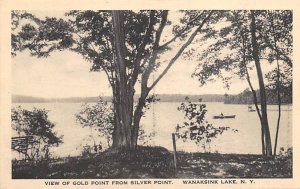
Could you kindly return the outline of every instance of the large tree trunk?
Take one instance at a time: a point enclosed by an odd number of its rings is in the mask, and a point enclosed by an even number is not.
[[[259,46],[257,42],[256,33],[255,13],[255,11],[251,11],[251,35],[252,49],[253,47],[252,53],[255,63],[258,78],[259,84],[261,103],[261,116],[262,120],[261,122],[263,129],[265,141],[265,151],[266,151],[265,155],[270,156],[272,155],[272,147],[270,133],[268,121],[267,112],[267,102],[265,88],[262,71],[261,68],[259,56]]]
[[[131,126],[132,120],[133,98],[134,92],[133,88],[127,85],[126,80],[125,54],[126,50],[125,43],[124,24],[124,20],[123,16],[122,11],[112,11],[112,17],[114,36],[115,40],[114,47],[116,56],[115,59],[115,75],[116,75],[113,92],[114,102],[115,124],[113,136],[113,148],[130,149],[132,148],[131,141]]]

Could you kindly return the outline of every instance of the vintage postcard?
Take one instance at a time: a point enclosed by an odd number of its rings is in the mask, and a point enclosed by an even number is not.
[[[173,1],[70,1],[48,0],[12,1],[0,0],[1,16],[0,112],[0,155],[0,189],[29,188],[229,188],[300,188],[298,124],[299,106],[299,65],[293,64],[299,60],[299,3],[291,0],[283,1],[210,1],[206,2],[177,0]]]

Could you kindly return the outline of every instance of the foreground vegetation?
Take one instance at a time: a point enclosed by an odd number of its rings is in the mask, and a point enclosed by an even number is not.
[[[128,153],[127,151],[115,152],[110,150],[93,155],[87,155],[87,156],[63,158],[49,163],[46,160],[37,164],[23,162],[22,164],[13,163],[13,178],[83,178],[87,179],[92,178],[156,178],[165,178],[172,177],[174,174],[172,163],[172,155],[166,149],[159,147],[152,148],[150,147],[139,147],[136,153]]]
[[[99,153],[95,155],[63,158],[49,161],[33,162],[21,162],[13,161],[12,172],[12,177],[26,179],[34,178],[38,179],[47,178],[59,178],[78,179],[82,178],[89,179],[94,179],[98,178],[103,179],[107,178],[111,179],[118,178],[292,178],[292,151],[290,150],[275,157],[266,157],[259,155],[218,154],[216,153],[188,153],[178,152],[177,171],[174,170],[172,155],[169,151],[161,147],[139,147],[136,154],[131,154],[125,151],[121,152],[117,152],[107,151]]]
[[[201,153],[191,153],[189,154],[183,153],[179,155],[179,168],[176,174],[176,178],[292,178],[292,153],[293,152],[289,151],[285,153],[275,157],[267,157],[260,155],[232,154]]]

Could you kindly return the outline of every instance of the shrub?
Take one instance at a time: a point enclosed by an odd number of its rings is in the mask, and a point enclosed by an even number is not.
[[[206,106],[205,104],[196,103],[192,103],[187,96],[185,99],[187,101],[183,103],[182,102],[180,107],[178,107],[178,110],[184,112],[184,120],[186,120],[182,123],[177,125],[176,130],[176,135],[184,141],[189,140],[195,141],[196,145],[201,145],[206,152],[207,148],[207,144],[208,146],[214,137],[215,138],[222,134],[225,131],[229,130],[231,128],[222,126],[220,127],[215,127],[211,124],[206,121],[205,120],[205,115],[207,111]],[[232,129],[232,131],[237,132],[237,130]]]
[[[11,113],[11,119],[12,129],[16,131],[19,136],[30,136],[28,135],[34,136],[34,142],[31,146],[30,152],[26,154],[31,160],[35,160],[48,159],[50,155],[49,150],[50,147],[57,146],[63,143],[62,138],[64,136],[58,136],[56,132],[53,131],[55,124],[51,122],[48,118],[48,111],[44,109],[33,108],[32,111],[24,109],[20,106],[16,107],[17,108],[12,108]]]

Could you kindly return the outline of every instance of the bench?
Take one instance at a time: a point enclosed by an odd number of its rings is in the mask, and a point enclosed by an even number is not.
[[[32,148],[35,143],[37,143],[37,142],[32,135],[27,135],[29,136],[12,137],[11,140],[11,149],[16,151],[25,155],[25,160],[30,159],[28,154],[28,150]]]

